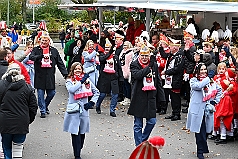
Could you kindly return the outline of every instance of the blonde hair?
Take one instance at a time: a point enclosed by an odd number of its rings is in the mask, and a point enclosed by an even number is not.
[[[95,43],[91,40],[88,40],[85,46],[84,51],[88,51],[89,49],[89,44],[91,43]]]
[[[70,71],[68,75],[68,78],[70,78],[74,76],[74,71],[77,65],[78,67],[78,64],[81,68],[83,73],[83,70],[84,72],[83,65],[79,62],[74,62],[71,66]]]
[[[133,47],[131,43],[132,42],[126,41],[125,40],[124,45],[127,45],[128,49],[129,49]]]
[[[26,51],[28,47],[28,46],[33,45],[34,48],[33,40],[32,42],[31,40],[26,42],[26,47],[25,45],[24,51]]]
[[[225,67],[226,71],[227,70],[226,63],[222,62],[218,64],[217,69],[217,73],[218,73],[221,67]]]

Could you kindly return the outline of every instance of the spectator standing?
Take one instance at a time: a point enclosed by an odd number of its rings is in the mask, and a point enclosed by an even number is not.
[[[12,42],[13,44],[17,43],[18,39],[18,34],[14,28],[14,26],[12,26],[11,29],[10,33],[9,31],[7,35],[8,36],[12,38]]]
[[[18,64],[14,63],[14,64],[9,65],[7,72],[3,76],[0,82],[1,91],[0,95],[1,100],[0,115],[0,132],[2,136],[2,142],[4,153],[5,159],[11,159],[17,155],[18,157],[22,157],[23,143],[26,138],[26,134],[29,133],[29,124],[33,122],[35,118],[37,111],[37,101],[32,89],[26,83],[22,74],[21,76],[21,70]],[[18,154],[15,154],[16,150],[18,150]],[[13,156],[11,155],[13,151]]]
[[[67,71],[64,65],[59,53],[57,49],[51,46],[50,45],[50,37],[48,33],[44,32],[41,37],[41,44],[33,49],[29,57],[30,60],[34,61],[35,75],[34,86],[37,90],[38,99],[38,103],[40,110],[41,114],[40,118],[45,118],[46,113],[49,114],[49,110],[48,107],[55,94],[55,74],[56,68],[55,68],[56,64],[61,73],[64,77],[67,77]],[[45,91],[47,95],[45,99]]]
[[[64,42],[66,34],[63,28],[62,28],[59,33],[59,39],[61,42],[61,49],[64,49]]]
[[[9,64],[7,60],[7,51],[5,49],[1,48],[0,49],[0,79],[7,70]]]

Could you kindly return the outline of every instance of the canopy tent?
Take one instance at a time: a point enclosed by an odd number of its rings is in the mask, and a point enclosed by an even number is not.
[[[108,0],[98,0],[98,2],[97,3],[89,4],[76,4],[58,5],[58,8],[63,9],[74,9],[74,11],[76,7],[93,7],[91,6],[100,7],[120,7],[118,6],[127,7],[134,7],[139,8],[154,9],[175,10],[184,10],[193,11],[212,12],[235,13],[237,13],[238,11],[238,3],[236,2],[226,2],[206,1],[192,1],[174,0],[170,1],[162,0],[147,0],[149,1],[141,0],[137,0],[132,3],[131,1],[125,0],[112,0],[114,1]]]

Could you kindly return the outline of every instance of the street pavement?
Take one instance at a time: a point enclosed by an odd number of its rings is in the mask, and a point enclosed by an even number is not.
[[[90,110],[90,133],[86,134],[85,143],[81,153],[82,159],[128,159],[130,155],[135,148],[133,134],[133,117],[128,115],[127,114],[128,106],[117,106],[118,110],[116,111],[117,117],[114,118],[109,115],[109,109],[110,97],[106,97],[102,105],[102,114],[97,114],[95,109]],[[74,159],[71,143],[71,136],[69,133],[63,132],[63,123],[64,113],[67,102],[68,95],[65,86],[65,81],[57,69],[56,76],[56,94],[49,107],[51,113],[45,117],[47,118],[42,119],[38,110],[35,121],[30,126],[30,131],[24,144],[23,159]],[[164,120],[165,115],[157,115],[157,122],[151,136],[161,136],[165,138],[165,146],[159,152],[162,159],[196,159],[196,150],[195,137],[194,133],[190,133],[185,129],[186,119],[186,114],[182,114],[181,120],[177,121]],[[206,158],[221,159],[238,159],[238,141],[217,145],[212,140],[208,140],[208,142],[210,153],[205,154]],[[55,44],[62,56],[63,58],[63,51],[60,47],[60,44]],[[17,56],[22,53],[22,46],[16,53]],[[171,106],[169,106],[168,114],[171,113]]]

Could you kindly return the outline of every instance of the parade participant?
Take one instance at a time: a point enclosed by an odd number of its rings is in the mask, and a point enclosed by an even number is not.
[[[120,31],[117,31],[115,34],[115,40],[116,38],[115,43],[116,49],[115,53],[118,57],[123,49],[124,35],[124,33]]]
[[[11,47],[12,40],[11,37],[7,36],[7,30],[6,32],[7,26],[5,21],[0,21],[0,35],[1,33],[0,38],[0,48],[9,47]]]
[[[90,123],[89,116],[89,110],[87,109],[92,109],[97,100],[99,95],[99,91],[98,90],[93,83],[89,80],[88,75],[89,74],[85,74],[83,68],[82,64],[78,62],[74,62],[71,67],[69,74],[66,81],[66,87],[69,93],[68,104],[78,103],[80,106],[81,111],[79,111],[72,113],[65,112],[64,121],[63,131],[71,133],[73,150],[75,158],[76,159],[81,159],[80,154],[81,156],[81,148],[82,150],[84,144],[85,134],[89,132],[89,127]],[[88,96],[92,96],[92,97],[89,102],[88,100]]]
[[[161,72],[161,75],[165,75],[165,83],[164,88],[169,88],[169,92],[171,100],[172,112],[172,114],[168,116],[165,117],[165,119],[171,119],[171,121],[173,121],[180,120],[181,104],[180,92],[182,84],[181,82],[183,77],[183,71],[184,59],[182,53],[180,49],[181,44],[180,40],[175,40],[171,38],[169,38],[170,42],[170,49],[171,53],[170,54],[166,53],[165,52],[163,47],[160,47],[159,50],[160,53],[163,58],[167,58],[167,61],[166,65],[165,70]],[[165,112],[167,109],[166,107]]]
[[[214,77],[213,80],[218,84],[220,84],[220,81],[222,81],[226,79],[226,74],[225,74],[227,70],[226,63],[222,62],[218,64],[217,69],[217,73]]]
[[[51,46],[50,45],[50,37],[48,33],[44,32],[41,36],[41,44],[38,46],[33,48],[33,49],[29,57],[30,60],[34,61],[35,74],[34,87],[37,91],[38,99],[38,107],[39,105],[41,116],[40,114],[41,119],[46,117],[46,113],[49,114],[49,110],[48,107],[56,92],[55,91],[55,73],[56,69],[55,66],[57,65],[58,68],[63,76],[66,77],[68,73],[64,65],[59,53],[57,49]],[[45,91],[47,95],[45,99]]]
[[[9,66],[7,72],[3,76],[0,82],[1,91],[0,95],[1,100],[0,115],[0,132],[2,136],[2,146],[4,151],[4,155],[5,159],[12,159],[12,157],[22,158],[23,143],[26,138],[26,134],[29,133],[29,125],[34,121],[37,110],[37,101],[32,89],[25,83],[24,77],[21,73],[21,69],[19,65],[14,63]]]
[[[68,68],[68,64],[69,60],[69,55],[68,57],[69,49],[70,45],[75,42],[78,37],[75,37],[75,32],[73,29],[72,32],[70,34],[70,40],[67,41],[65,45],[64,52],[64,56],[65,54],[64,59],[66,62],[66,68],[67,68],[70,69],[70,68]]]
[[[7,70],[9,64],[7,60],[7,50],[6,50],[2,48],[0,48],[0,79]]]
[[[182,105],[187,108],[183,109],[182,110],[183,113],[187,113],[188,107],[190,105],[188,105],[190,98],[190,86],[189,81],[191,77],[192,79],[192,75],[195,65],[196,64],[188,60],[186,56],[185,55],[184,62],[184,73],[183,78],[184,82],[183,86],[185,87],[185,94],[186,102],[182,104]],[[189,54],[193,57],[196,51],[196,48],[194,42],[193,44],[194,35],[196,32],[195,28],[194,27],[190,27],[194,29],[190,29],[189,30],[189,26],[187,29],[183,31],[184,35],[185,46],[184,50],[189,51]],[[192,25],[191,23],[190,25]]]
[[[213,44],[214,40],[212,40],[206,39],[208,40],[202,43],[203,47],[203,51],[204,49],[205,53],[209,53],[212,57],[213,61],[214,64],[215,62],[215,52],[214,54],[213,49],[214,45]]]
[[[191,97],[188,110],[186,126],[187,129],[192,132],[195,132],[195,136],[197,148],[197,157],[200,159],[204,159],[203,153],[209,153],[209,151],[207,143],[207,133],[211,133],[213,129],[214,120],[213,119],[213,114],[215,110],[214,107],[217,103],[219,103],[222,93],[221,89],[217,84],[213,82],[211,84],[211,78],[213,78],[215,74],[213,70],[208,73],[207,74],[207,69],[205,64],[203,63],[199,63],[195,69],[194,73],[194,77],[190,79],[191,95]]]
[[[124,105],[128,105],[130,104],[131,94],[131,86],[129,82],[130,74],[130,64],[132,60],[132,54],[133,54],[132,50],[129,50],[132,48],[132,44],[128,41],[125,41],[123,45],[123,49],[119,57],[119,58],[121,65],[124,79],[123,88],[124,100],[118,104]]]
[[[29,61],[29,56],[31,52],[32,51],[34,46],[33,41],[28,41],[26,44],[26,46],[24,50],[24,53],[25,57],[22,61],[23,64],[26,68],[30,77],[31,83],[32,88],[34,88],[34,78],[35,74],[34,65],[34,61],[30,60]]]
[[[133,50],[134,54],[132,60],[133,61],[134,61],[138,58],[140,51],[140,49],[143,43],[143,41],[140,37],[136,37],[135,42],[134,49]]]
[[[130,106],[128,110],[128,114],[134,116],[134,135],[135,145],[137,146],[148,139],[156,123],[156,85],[162,81],[159,78],[158,71],[158,67],[154,55],[150,55],[150,51],[148,47],[144,45],[142,45],[138,59],[132,62],[130,66],[132,82],[132,92],[131,97],[132,95]],[[143,118],[146,118],[146,124],[143,131]]]
[[[18,44],[14,44],[11,48],[7,47],[5,48],[7,51],[7,58],[9,65],[14,64],[12,63],[17,63],[21,68],[21,73],[25,78],[26,83],[30,84],[31,83],[29,74],[28,74],[27,70],[24,65],[20,62],[18,60],[14,59],[14,53],[16,50]]]
[[[10,37],[11,37],[13,45],[14,44],[18,41],[18,33],[17,33],[15,29],[14,31],[14,26],[12,26],[10,31],[8,32],[7,36]]]
[[[229,90],[230,92],[233,88],[233,87],[228,80],[224,80],[220,82],[220,86],[221,84],[223,94],[220,101],[216,106],[216,110],[214,114],[214,127],[213,136],[217,136],[217,139],[214,140],[215,143],[220,144],[225,144],[227,143],[227,139],[231,140],[231,138],[234,142],[233,130],[233,126],[232,122],[233,118],[233,113],[232,100],[229,94]],[[217,134],[219,134],[220,137],[219,138]]]
[[[40,39],[43,33],[47,31],[47,29],[45,21],[41,21],[39,25],[38,30],[37,37],[36,35],[34,42],[35,40],[35,44],[40,44],[41,40],[42,39]]]
[[[96,104],[96,112],[101,115],[101,104],[104,99],[106,95],[111,93],[110,113],[110,116],[115,117],[116,117],[115,109],[118,101],[119,87],[119,85],[124,85],[118,83],[123,83],[123,76],[121,66],[121,64],[118,57],[115,53],[114,47],[113,47],[109,41],[110,40],[106,40],[105,48],[105,52],[100,54],[99,58],[100,62],[100,73],[97,86],[100,92],[100,95]]]
[[[159,36],[157,35],[153,35],[152,38],[152,45],[156,48],[158,45],[159,40]]]
[[[80,38],[77,38],[75,35],[74,42],[69,46],[68,55],[67,53],[68,61],[67,70],[69,73],[72,63],[77,62],[79,62],[83,64],[82,61],[83,63],[82,58],[82,53],[85,46],[85,42]]]
[[[59,39],[61,43],[61,48],[64,49],[64,42],[66,34],[64,30],[64,28],[62,28],[59,33]]]
[[[84,64],[83,65],[85,73],[89,74],[90,81],[95,85],[97,85],[99,74],[99,73],[96,66],[99,65],[99,59],[97,53],[98,55],[98,48],[97,46],[94,50],[94,42],[92,40],[88,40],[83,51],[82,55],[84,60]]]

